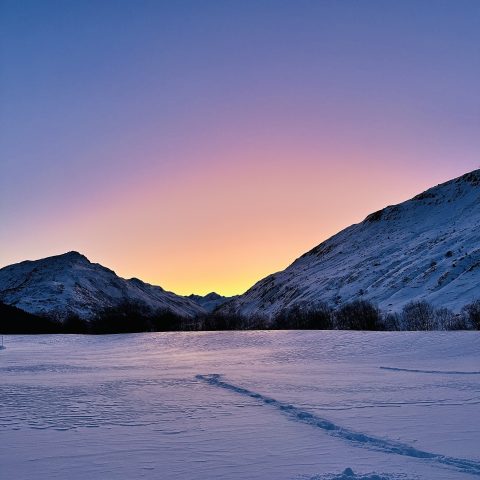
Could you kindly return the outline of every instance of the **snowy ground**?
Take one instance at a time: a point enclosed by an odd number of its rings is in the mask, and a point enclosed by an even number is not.
[[[0,352],[0,478],[21,479],[188,479],[408,480],[419,479],[448,480],[480,478],[480,334],[475,332],[387,333],[305,332],[229,332],[221,333],[170,333],[100,336],[5,336],[6,349]]]

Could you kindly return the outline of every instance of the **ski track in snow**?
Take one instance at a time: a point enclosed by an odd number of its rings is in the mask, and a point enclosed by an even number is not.
[[[382,366],[378,368],[385,370],[401,372],[420,373],[432,374],[453,375],[480,375],[480,371],[467,371],[469,372],[462,371],[449,371],[433,370],[411,369],[404,368],[388,367]]]
[[[101,336],[6,336],[7,349],[0,352],[0,478],[51,480],[94,478],[169,480],[435,480],[479,480],[478,423],[480,395],[480,375],[414,373],[379,370],[379,366],[452,372],[480,371],[480,336],[475,332],[278,332],[161,333]],[[203,373],[223,374],[216,379],[204,375],[213,385],[194,377]],[[218,381],[231,385],[220,389]]]
[[[409,445],[385,438],[377,437],[348,429],[340,426],[327,419],[315,415],[292,405],[261,394],[240,386],[224,381],[221,374],[198,374],[195,379],[205,382],[211,386],[225,389],[241,395],[250,397],[266,405],[276,408],[294,421],[310,425],[325,431],[329,434],[361,447],[390,454],[395,454],[414,458],[427,460],[452,467],[468,474],[480,476],[480,462],[437,454],[417,449]]]

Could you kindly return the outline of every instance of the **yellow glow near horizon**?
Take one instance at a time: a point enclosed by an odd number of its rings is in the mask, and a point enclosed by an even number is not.
[[[389,204],[405,200],[435,182],[426,176],[413,179],[408,170],[395,172],[380,163],[374,163],[370,169],[354,166],[367,164],[369,159],[356,157],[353,164],[340,158],[328,168],[323,167],[305,152],[302,157],[302,168],[292,169],[289,153],[276,152],[267,158],[250,155],[248,161],[233,161],[215,164],[215,168],[192,171],[179,176],[140,178],[121,188],[105,192],[103,198],[93,198],[91,205],[77,212],[59,215],[47,230],[39,224],[36,235],[36,252],[24,253],[17,260],[40,258],[74,249],[83,253],[92,261],[100,263],[126,278],[136,277],[179,294],[205,294],[213,291],[228,296],[242,293],[263,277],[283,269],[305,252],[343,228],[361,220],[368,214]],[[27,236],[19,235],[5,254],[26,251]],[[351,165],[348,170],[338,168],[343,164]]]

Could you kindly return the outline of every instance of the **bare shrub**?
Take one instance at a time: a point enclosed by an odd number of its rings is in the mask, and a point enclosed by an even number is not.
[[[437,328],[434,308],[427,301],[414,301],[409,303],[403,308],[401,316],[402,330],[412,330],[416,331],[423,330],[434,330]]]
[[[453,312],[447,308],[439,308],[433,310],[435,329],[440,330],[450,330],[450,328],[453,324],[453,320],[455,316]]]
[[[345,330],[383,330],[385,329],[381,313],[377,306],[365,300],[356,300],[340,307],[335,313],[335,324],[338,329]]]
[[[465,321],[469,324],[472,329],[480,330],[480,300],[477,300],[472,303],[468,305],[463,308],[462,313],[465,317]]]
[[[307,306],[300,306],[298,305],[281,312],[275,316],[271,326],[272,329],[320,330],[327,330],[333,328],[333,309],[326,304],[320,303],[322,304],[317,304],[313,307]]]
[[[384,330],[389,331],[401,331],[402,329],[402,321],[401,316],[397,313],[388,313],[383,316],[383,322]]]

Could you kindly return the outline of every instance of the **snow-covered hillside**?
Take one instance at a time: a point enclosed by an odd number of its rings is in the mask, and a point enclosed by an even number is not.
[[[371,214],[363,222],[347,228],[306,253],[283,271],[271,275],[260,281],[245,293],[221,307],[222,311],[246,315],[257,314],[272,316],[283,309],[298,305],[314,306],[318,302],[326,302],[335,305],[361,298],[377,303],[382,309],[396,311],[412,300],[425,300],[437,306],[444,306],[457,311],[480,295],[480,169],[428,190],[408,201]]]
[[[77,315],[84,319],[92,318],[95,314],[103,309],[117,306],[125,302],[139,302],[152,310],[167,309],[181,316],[192,317],[205,312],[201,306],[189,299],[164,290],[160,287],[151,285],[136,279],[127,280],[119,277],[113,271],[98,264],[92,263],[84,256],[75,251],[35,261],[26,261],[0,269],[0,301],[31,313],[62,319],[71,314]]]

